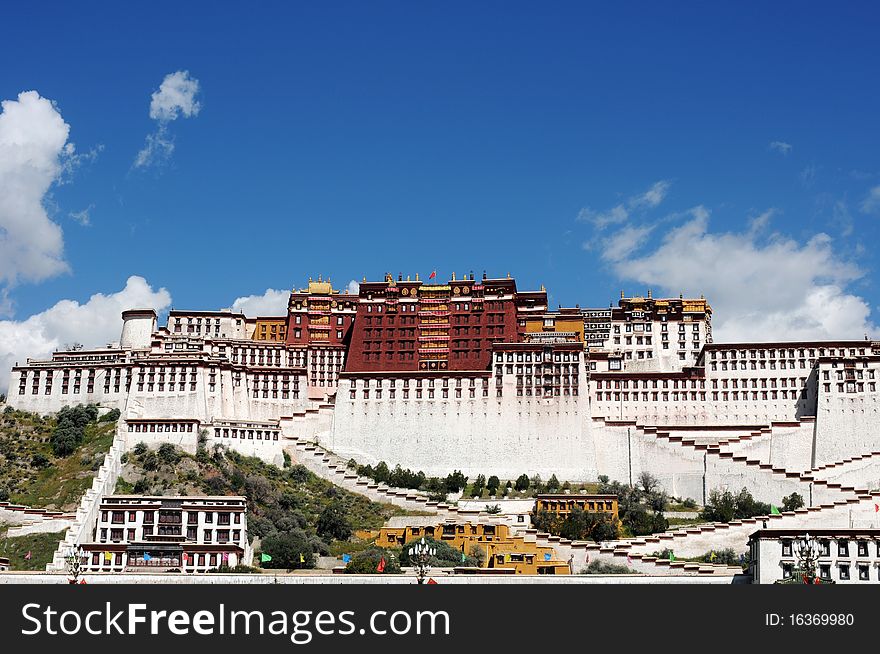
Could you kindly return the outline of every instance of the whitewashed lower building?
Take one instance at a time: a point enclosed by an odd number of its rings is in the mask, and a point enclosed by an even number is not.
[[[82,543],[84,571],[113,573],[130,572],[165,572],[202,573],[214,568],[252,563],[252,552],[248,543],[246,499],[240,496],[142,496],[115,495],[104,497],[99,507],[92,541]]]
[[[880,584],[880,529],[820,529],[811,530],[763,529],[752,534],[749,540],[750,567],[753,583],[771,584],[783,581],[798,581],[803,574],[803,562],[801,552],[805,539],[812,545],[815,566],[814,573],[819,583],[852,584]]]

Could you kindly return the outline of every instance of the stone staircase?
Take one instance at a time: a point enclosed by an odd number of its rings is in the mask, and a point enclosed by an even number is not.
[[[291,455],[293,461],[301,464],[316,475],[352,492],[366,496],[370,500],[383,503],[389,503],[407,510],[435,514],[439,519],[460,521],[471,520],[489,515],[479,511],[466,511],[450,505],[429,500],[426,494],[420,491],[391,487],[368,478],[359,476],[347,466],[347,461],[330,452],[313,442],[303,439],[285,437],[284,449]]]

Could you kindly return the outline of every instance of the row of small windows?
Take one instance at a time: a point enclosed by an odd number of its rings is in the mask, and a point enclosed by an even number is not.
[[[278,441],[280,432],[271,430],[238,429],[234,428],[215,428],[215,438],[230,438],[235,439],[239,438],[243,440],[269,440]]]
[[[774,359],[778,357],[791,359],[808,357],[814,359],[818,351],[818,356],[847,356],[847,351],[849,356],[854,357],[857,352],[859,356],[864,356],[866,352],[865,348],[823,348],[795,348],[735,350],[719,350],[711,352],[711,360],[741,359]]]
[[[535,362],[548,361],[560,362],[561,361],[580,361],[580,352],[569,352],[567,351],[563,353],[559,352],[544,352],[544,353],[520,352],[515,353],[511,352],[504,353],[502,352],[496,352],[495,357],[495,362],[500,363],[505,361],[509,363],[515,362],[530,362],[534,360]]]

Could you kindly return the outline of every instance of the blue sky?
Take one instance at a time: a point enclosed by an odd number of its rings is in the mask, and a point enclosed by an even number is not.
[[[716,325],[730,337],[857,335],[874,329],[878,302],[875,241],[880,219],[880,95],[876,28],[879,11],[873,3],[528,3],[524,2],[370,3],[150,3],[135,9],[115,2],[6,8],[1,50],[0,98],[11,102],[30,89],[54,103],[77,149],[42,197],[48,219],[62,229],[61,272],[4,271],[5,326],[9,331],[67,298],[84,305],[94,293],[119,294],[132,274],[144,278],[151,292],[166,288],[175,307],[219,308],[241,297],[303,284],[309,275],[329,274],[338,285],[391,272],[514,274],[524,287],[548,286],[553,304],[604,305],[627,292],[705,293],[716,308]],[[197,81],[198,112],[163,122],[150,117],[151,96],[168,75],[180,71]],[[170,156],[139,167],[134,159],[161,125],[174,148]]]

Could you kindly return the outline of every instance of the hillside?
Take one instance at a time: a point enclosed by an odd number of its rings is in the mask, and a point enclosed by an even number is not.
[[[45,416],[19,411],[6,407],[0,417],[0,499],[23,505],[66,511],[75,510],[83,493],[89,488],[96,472],[103,462],[104,456],[111,446],[116,425],[112,420],[92,420],[83,425],[81,442],[77,443],[74,451],[66,456],[55,455],[51,441],[58,427],[57,416]]]
[[[250,537],[263,540],[270,551],[270,544],[280,540],[295,543],[295,548],[316,555],[358,550],[366,544],[352,541],[353,531],[364,529],[378,529],[390,516],[407,514],[404,510],[389,504],[381,504],[336,486],[318,477],[301,465],[288,465],[281,468],[218,446],[210,452],[203,449],[193,456],[167,443],[154,451],[141,444],[127,454],[122,474],[117,484],[117,493],[152,494],[160,495],[246,495],[248,508],[248,526]],[[313,560],[310,556],[304,564],[289,567],[310,567]],[[282,559],[272,552],[273,559]]]

